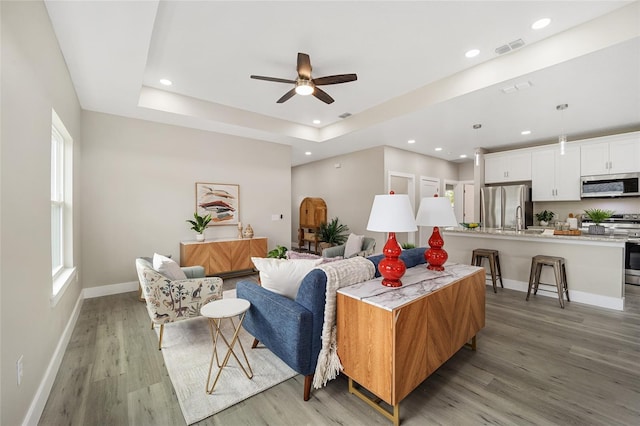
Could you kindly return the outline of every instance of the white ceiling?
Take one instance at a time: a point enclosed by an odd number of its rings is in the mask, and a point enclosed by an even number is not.
[[[231,134],[292,145],[292,166],[373,146],[388,145],[458,162],[462,153],[472,157],[476,147],[492,150],[550,142],[564,130],[572,138],[640,128],[640,2],[624,1],[350,1],[249,2],[245,1],[45,1],[80,101],[84,109]],[[314,77],[357,72],[358,81],[322,87],[336,100],[330,106],[311,96],[295,96],[283,104],[275,103],[292,85],[249,79],[250,74],[295,79],[297,52],[310,54]],[[522,38],[526,45],[502,56],[495,53],[495,48]],[[530,27],[535,19],[550,17],[551,25],[537,32]],[[500,89],[527,81],[532,87],[506,94]],[[472,47],[482,51],[478,57],[468,60],[463,54]],[[556,104],[570,104],[565,113],[556,112]],[[172,79],[173,85],[167,88],[159,83],[160,78]],[[353,115],[345,120],[338,116],[347,112]],[[530,129],[532,135],[522,136],[520,131]],[[471,129],[475,123],[483,124],[480,130]]]

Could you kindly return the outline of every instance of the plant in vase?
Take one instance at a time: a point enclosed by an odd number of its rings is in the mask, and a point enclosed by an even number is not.
[[[344,234],[349,231],[348,226],[340,223],[338,217],[334,217],[329,223],[325,222],[321,223],[318,232],[318,237],[321,242],[320,246],[324,248],[345,243],[348,237],[349,236]]]
[[[283,246],[277,245],[275,249],[270,250],[267,255],[267,258],[273,258],[284,259],[286,258],[286,254],[288,250],[287,248]]]
[[[544,210],[544,211],[535,214],[536,218],[539,222],[541,226],[548,226],[550,222],[554,217],[555,213],[551,211]]]
[[[590,235],[591,234],[601,235],[605,234],[605,227],[599,224],[605,220],[611,217],[615,212],[611,210],[604,210],[596,208],[585,210],[585,213],[589,219],[593,221],[594,225],[589,225],[588,231]]]
[[[204,232],[207,226],[212,219],[210,214],[203,216],[200,215],[196,212],[194,212],[194,220],[189,219],[185,221],[192,225],[191,229],[196,232],[196,241],[204,241]]]

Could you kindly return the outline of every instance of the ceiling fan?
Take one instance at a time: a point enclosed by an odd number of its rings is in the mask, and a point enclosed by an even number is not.
[[[298,76],[296,80],[284,79],[280,78],[251,75],[252,79],[264,80],[274,82],[295,84],[295,87],[283,95],[276,103],[283,103],[292,97],[296,94],[303,95],[312,95],[327,104],[333,103],[334,99],[324,91],[316,86],[344,83],[357,80],[357,74],[344,74],[321,77],[315,79],[311,77],[311,71],[312,69],[309,55],[304,53],[298,53],[297,62],[297,70]]]

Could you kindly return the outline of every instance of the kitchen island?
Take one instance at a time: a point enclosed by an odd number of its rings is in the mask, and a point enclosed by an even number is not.
[[[564,257],[566,260],[567,278],[571,301],[617,310],[624,310],[624,254],[626,237],[593,235],[584,234],[578,236],[556,235],[545,235],[535,231],[504,231],[492,229],[481,229],[469,230],[461,228],[450,228],[442,230],[445,243],[444,248],[449,255],[448,261],[458,263],[470,263],[473,249],[479,248],[499,250],[504,287],[526,293],[527,290],[532,257],[539,254]],[[541,282],[555,283],[551,268],[543,268]],[[538,295],[557,297],[555,293],[538,292]]]

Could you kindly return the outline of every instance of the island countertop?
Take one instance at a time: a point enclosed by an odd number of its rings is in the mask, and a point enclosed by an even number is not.
[[[449,253],[448,261],[470,264],[473,250],[479,248],[498,250],[505,288],[527,292],[532,257],[539,255],[557,256],[565,258],[569,291],[571,301],[620,310],[624,310],[624,258],[626,237],[614,235],[544,235],[539,231],[528,230],[519,232],[480,228],[473,230],[458,228],[446,228],[441,230],[445,244],[443,248]],[[551,268],[543,268],[542,283],[555,283]]]
[[[580,235],[549,235],[543,234],[541,229],[530,229],[523,231],[505,230],[490,228],[481,228],[469,229],[453,227],[441,229],[442,233],[461,234],[471,237],[504,239],[556,243],[602,245],[623,247],[628,237],[621,235],[598,235],[583,233]]]

